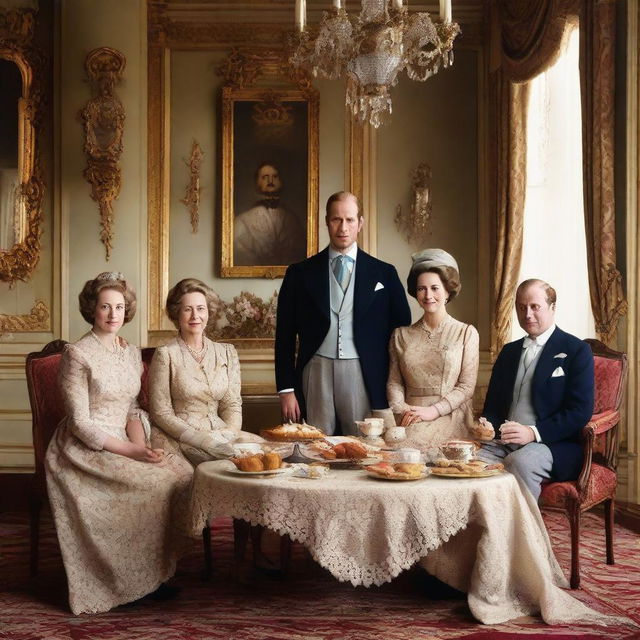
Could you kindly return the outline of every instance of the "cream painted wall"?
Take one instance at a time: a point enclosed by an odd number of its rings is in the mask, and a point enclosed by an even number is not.
[[[392,263],[397,267],[401,280],[405,282],[411,263],[411,253],[427,247],[439,247],[451,253],[456,259],[460,268],[462,287],[461,295],[452,302],[448,312],[459,320],[479,326],[478,301],[479,291],[478,274],[478,133],[477,110],[478,61],[476,52],[469,50],[456,50],[455,64],[423,83],[410,81],[404,75],[392,92],[393,110],[391,123],[378,130],[377,198],[378,202],[378,257]],[[394,222],[397,204],[401,204],[403,212],[409,212],[411,197],[411,174],[420,162],[426,162],[432,169],[431,189],[432,215],[430,236],[423,244],[409,244],[405,236],[398,231]],[[414,319],[420,318],[420,310],[415,300],[410,298]],[[488,343],[488,336],[481,336],[481,349]]]

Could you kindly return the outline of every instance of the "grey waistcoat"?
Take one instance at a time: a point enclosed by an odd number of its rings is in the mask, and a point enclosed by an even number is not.
[[[333,359],[353,359],[359,357],[353,339],[353,305],[356,269],[356,264],[354,263],[349,282],[346,292],[343,292],[334,275],[330,265],[329,267],[330,273],[329,277],[330,283],[330,318],[331,322],[329,330],[323,342],[316,353],[321,356]]]
[[[533,376],[543,349],[539,349],[535,357],[531,362],[527,370],[524,369],[524,358],[521,356],[513,392],[513,396],[508,419],[524,425],[535,426],[537,419],[532,403],[532,384]]]

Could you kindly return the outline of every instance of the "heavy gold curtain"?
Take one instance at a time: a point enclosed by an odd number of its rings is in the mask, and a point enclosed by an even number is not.
[[[598,336],[605,343],[610,344],[615,340],[618,321],[627,311],[627,304],[623,290],[621,275],[616,266],[614,175],[615,18],[615,0],[585,1],[580,19],[580,63],[583,125],[583,162],[585,221],[591,302]]]
[[[493,136],[495,142],[492,158],[496,171],[492,194],[497,213],[495,233],[494,320],[491,346],[494,356],[509,338],[511,319],[522,254],[522,240],[526,182],[526,116],[529,81],[553,64],[563,49],[564,40],[579,18],[581,26],[581,67],[583,96],[592,96],[583,106],[585,165],[585,203],[590,285],[593,308],[599,335],[607,341],[615,334],[615,324],[623,308],[623,298],[615,265],[615,245],[613,210],[613,92],[594,100],[593,92],[605,93],[607,80],[613,83],[613,56],[614,34],[612,21],[602,24],[597,21],[605,17],[614,19],[612,3],[593,0],[492,0],[491,73]],[[588,58],[594,44],[597,50]]]
[[[527,178],[526,165],[526,128],[529,91],[529,81],[554,63],[561,51],[563,42],[574,19],[568,8],[573,4],[565,0],[493,0],[491,39],[491,87],[493,95],[493,116],[495,131],[494,166],[496,167],[494,193],[496,212],[494,295],[494,318],[492,338],[492,352],[494,357],[509,338],[514,301],[522,254],[523,219]]]

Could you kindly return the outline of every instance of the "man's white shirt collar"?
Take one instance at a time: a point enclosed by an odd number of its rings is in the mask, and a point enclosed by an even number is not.
[[[340,255],[346,255],[353,259],[354,263],[356,260],[358,246],[357,248],[357,242],[354,242],[346,253],[343,254],[337,251],[330,246],[329,247],[329,261],[332,262],[334,258]]]
[[[556,324],[552,324],[547,330],[535,338],[532,338],[528,336],[524,337],[523,348],[524,349],[528,348],[530,344],[534,342],[540,347],[544,346],[556,328]]]

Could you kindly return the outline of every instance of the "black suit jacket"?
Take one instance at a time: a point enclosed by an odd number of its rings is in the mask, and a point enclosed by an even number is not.
[[[287,269],[278,298],[275,350],[276,389],[294,388],[299,402],[305,407],[301,389],[302,370],[321,345],[330,327],[329,252],[326,248],[319,253],[301,262],[292,265]],[[391,333],[396,327],[411,324],[411,315],[405,292],[394,266],[381,261],[358,249],[356,260],[354,291],[354,339],[372,410],[387,408],[386,387],[389,361],[388,344]]]
[[[583,428],[592,417],[594,402],[594,364],[592,352],[588,344],[556,327],[541,352],[532,381],[532,403],[537,417],[536,424],[542,442],[550,448],[553,458],[552,478],[561,481],[575,479],[579,474],[583,458],[580,436]],[[515,381],[523,346],[524,337],[503,347],[494,365],[482,415],[493,424],[497,438],[499,426],[507,419],[512,400]],[[563,375],[551,375],[558,369],[562,370]]]

